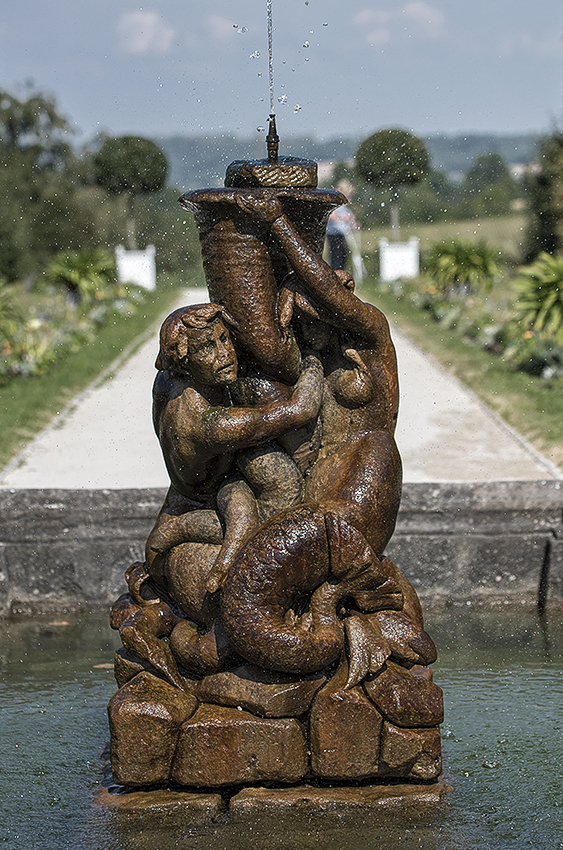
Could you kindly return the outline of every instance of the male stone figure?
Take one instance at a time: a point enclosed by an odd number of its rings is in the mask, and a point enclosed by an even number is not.
[[[171,481],[167,498],[146,544],[146,560],[148,572],[157,586],[178,603],[183,612],[201,625],[213,628],[217,607],[208,594],[219,586],[245,537],[259,524],[258,495],[273,490],[286,508],[301,498],[302,477],[295,463],[280,447],[268,442],[315,419],[320,407],[323,377],[321,363],[313,356],[304,359],[302,373],[293,392],[255,407],[233,407],[229,389],[237,379],[237,357],[221,307],[209,303],[178,309],[168,317],[161,328],[161,345],[156,365],[159,370],[153,392],[153,419]],[[156,637],[175,630],[170,642],[188,669],[194,664],[213,665],[212,659],[202,663],[200,647],[206,642],[197,639],[192,626],[175,614],[166,602],[154,599],[129,621],[126,608],[119,615],[122,637],[127,648],[159,668],[172,681],[179,681],[175,664],[168,651],[162,664],[163,645]],[[262,444],[267,446],[261,455],[244,458],[244,450]],[[242,454],[245,479],[235,467],[237,452]],[[215,658],[217,634],[213,629],[209,641]],[[201,544],[206,544],[207,560],[204,556]],[[139,590],[137,601],[143,603]],[[130,576],[138,580],[135,570]]]

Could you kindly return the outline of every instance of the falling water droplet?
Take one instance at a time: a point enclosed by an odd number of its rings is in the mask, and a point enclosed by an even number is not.
[[[302,109],[301,105],[297,104],[294,107],[293,111],[296,113],[300,111]]]
[[[287,94],[286,96],[285,94],[278,97],[278,102],[281,104],[286,104],[288,99]]]
[[[324,22],[323,25],[325,27],[329,26],[328,25],[328,22]]]
[[[303,48],[309,48],[310,44],[309,41],[305,41],[303,44]]]
[[[260,51],[256,50],[254,52],[250,54],[250,58],[259,58],[260,56]]]
[[[272,5],[272,0],[267,0],[267,17],[268,39],[269,67],[269,83],[270,105],[270,113],[274,113],[274,83],[273,60],[273,28]]]
[[[265,131],[265,127],[261,126],[258,126],[257,129],[258,132],[262,132]]]

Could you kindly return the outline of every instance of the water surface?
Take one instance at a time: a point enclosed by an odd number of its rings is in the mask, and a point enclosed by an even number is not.
[[[110,663],[119,639],[108,627],[106,613],[84,616],[60,615],[0,623],[0,845],[6,847],[48,850],[168,850],[172,848],[294,850],[311,848],[359,850],[397,848],[435,850],[520,850],[527,847],[549,850],[563,846],[563,627],[560,613],[553,612],[542,620],[530,606],[484,608],[457,606],[445,611],[429,611],[425,621],[440,650],[434,679],[444,689],[446,716],[443,728],[443,745],[447,775],[455,790],[443,804],[373,811],[366,815],[265,816],[242,822],[194,828],[186,824],[180,812],[157,818],[144,813],[127,815],[92,806],[92,792],[100,778],[100,755],[108,739],[106,704],[115,689]]]

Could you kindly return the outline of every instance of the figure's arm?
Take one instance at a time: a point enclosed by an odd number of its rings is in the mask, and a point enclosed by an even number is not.
[[[328,312],[334,325],[360,335],[365,339],[383,347],[389,335],[388,323],[383,313],[374,306],[364,303],[350,290],[345,287],[334,271],[303,239],[285,213],[279,200],[275,198],[255,198],[249,195],[238,199],[239,204],[261,222],[269,225],[271,233],[280,245],[291,266],[300,279],[304,287],[320,306]]]
[[[269,439],[273,439],[292,429],[301,427],[317,416],[320,408],[323,384],[323,370],[320,362],[315,356],[308,356],[303,361],[302,373],[289,399],[278,399],[261,406],[253,407],[211,407],[206,403],[201,405],[197,411],[190,410],[185,417],[180,410],[176,421],[177,435],[181,444],[186,437],[198,456],[200,447],[209,457],[259,444]],[[182,434],[182,429],[186,429],[190,433]]]

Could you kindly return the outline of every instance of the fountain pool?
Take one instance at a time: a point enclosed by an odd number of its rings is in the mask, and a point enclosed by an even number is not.
[[[217,850],[229,847],[280,850],[311,848],[356,850],[423,847],[427,850],[521,850],[526,847],[549,850],[563,845],[563,624],[559,611],[540,618],[532,606],[457,606],[444,610],[427,610],[426,623],[438,646],[439,658],[434,667],[435,681],[443,688],[446,712],[443,728],[443,746],[447,777],[455,789],[442,804],[383,807],[357,813],[267,814],[190,827],[180,809],[156,816],[149,811],[128,812],[100,807],[92,801],[101,776],[101,754],[108,739],[106,704],[115,687],[112,666],[113,650],[119,646],[118,636],[108,628],[106,613],[54,615],[0,622],[1,712],[0,846],[44,850],[168,850],[174,848]]]

